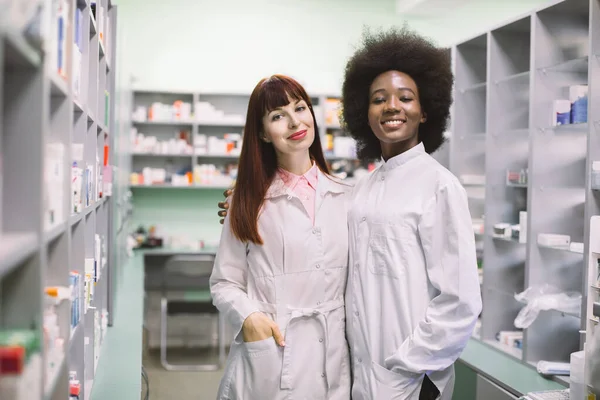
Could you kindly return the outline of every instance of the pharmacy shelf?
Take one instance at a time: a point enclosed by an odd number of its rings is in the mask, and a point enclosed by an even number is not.
[[[600,267],[600,216],[597,215],[590,218],[590,245],[588,249],[588,256],[586,262],[586,273],[588,286],[583,298],[587,300],[585,306],[586,314],[584,315],[585,327],[585,337],[591,340],[600,333],[598,317],[595,317],[593,311],[593,304],[600,301]],[[588,380],[585,382],[596,395],[600,394],[600,382],[594,382]],[[586,353],[586,369],[589,370],[593,360]],[[596,10],[600,18],[600,6]],[[585,378],[590,380],[591,374]]]
[[[600,161],[600,125],[594,122],[599,119],[592,111],[600,108],[600,63],[595,55],[600,53],[600,0],[558,0],[452,46],[452,58],[455,80],[451,125],[450,170],[457,176],[485,176],[485,202],[468,202],[473,219],[485,218],[485,234],[476,239],[483,244],[483,264],[481,341],[493,345],[498,331],[515,331],[514,319],[522,307],[509,293],[519,293],[531,286],[550,284],[564,291],[590,290],[598,298],[598,291],[586,283],[593,276],[584,272],[592,257],[590,251],[590,217],[600,214],[600,201],[592,177],[592,161]],[[588,323],[586,304],[582,304],[581,317],[554,311],[542,312],[530,327],[525,329],[522,350],[511,355],[525,365],[534,366],[541,360],[568,362],[570,354],[582,348],[585,338],[579,333]],[[552,126],[552,100],[569,98],[569,86],[588,85],[588,106],[589,122]],[[538,233],[560,232],[570,236],[572,242],[584,242],[583,254],[566,248],[547,248],[537,244]],[[494,226],[499,223],[520,224],[527,242],[493,236]],[[525,171],[527,184],[507,182],[507,171]],[[502,347],[495,346],[499,351],[506,352]]]
[[[102,344],[102,323],[97,330],[93,320],[86,326],[83,317],[72,332],[72,314],[77,305],[70,297],[55,303],[44,293],[48,287],[60,287],[69,290],[73,270],[79,274],[81,285],[80,298],[84,295],[85,259],[91,259],[105,265],[99,280],[87,284],[95,290],[92,303],[101,316],[97,321],[105,323],[111,291],[104,276],[110,275],[114,264],[110,258],[109,230],[114,213],[110,178],[104,182],[104,154],[107,149],[109,163],[113,156],[112,138],[103,132],[113,132],[115,122],[107,116],[114,115],[114,71],[102,69],[115,46],[117,8],[111,6],[109,0],[98,0],[96,6],[102,16],[96,25],[92,25],[91,8],[87,0],[59,0],[52,3],[40,1],[39,21],[49,22],[38,29],[46,45],[43,55],[34,43],[42,43],[41,38],[26,38],[23,28],[4,24],[0,29],[0,157],[3,167],[0,182],[0,313],[0,331],[26,331],[33,334],[40,347],[36,351],[41,363],[30,362],[26,367],[28,373],[38,377],[23,398],[11,396],[11,400],[56,400],[69,398],[69,375],[75,371],[85,390],[85,376],[93,377],[96,371],[85,367],[84,343],[88,340],[99,348]],[[73,186],[74,161],[80,167],[91,167],[86,186]],[[89,205],[74,213],[73,194],[75,187],[82,198],[89,194]],[[106,46],[101,49],[98,44],[98,32],[104,32]],[[0,382],[0,399],[4,397],[9,381]],[[30,21],[33,33],[38,22]],[[18,2],[8,2],[7,7],[13,7]],[[56,40],[59,33],[64,40]]]
[[[564,252],[570,253],[579,254],[583,255],[583,252],[576,251],[567,246],[550,246],[538,244],[538,247],[542,249],[546,249]]]
[[[501,343],[496,340],[484,340],[483,343],[491,347],[501,351],[517,360],[522,360],[522,349],[514,347],[509,346]]]
[[[528,185],[526,184],[511,183],[507,183],[506,186],[510,188],[528,188]]]
[[[216,184],[214,185],[210,184],[206,184],[186,185],[188,186],[180,185],[158,184],[152,185],[131,185],[130,188],[135,190],[146,189],[156,189],[179,190],[190,190],[213,189],[224,189],[231,188],[231,185],[222,185]]]
[[[588,62],[588,56],[577,57],[579,58],[569,59],[564,61],[560,61],[550,65],[546,66],[541,66],[537,67],[539,71],[545,74],[557,73],[572,72],[576,72],[583,73],[587,74]]]
[[[476,83],[461,89],[460,90],[461,93],[465,93],[482,90],[485,90],[487,85],[487,82],[479,82],[481,83]]]
[[[11,67],[17,67],[36,68],[40,66],[42,58],[40,50],[31,45],[25,37],[21,34],[17,28],[9,24],[6,26],[0,27],[0,35],[3,39],[6,45],[4,56],[5,60],[5,65]]]
[[[39,246],[37,234],[32,233],[20,234],[2,234],[0,237],[0,279],[5,275],[9,273],[23,263],[23,261],[35,253]]]
[[[190,158],[195,156],[193,154],[173,153],[152,153],[138,152],[134,152],[133,151],[132,156],[143,157],[188,157]],[[217,157],[219,156],[214,156]]]
[[[176,226],[189,223],[189,218],[183,217],[192,207],[197,211],[198,203],[204,208],[217,203],[211,199],[223,196],[222,192],[233,184],[205,184],[201,182],[233,182],[236,176],[244,122],[251,93],[209,93],[189,91],[154,90],[150,88],[135,88],[126,96],[128,103],[126,109],[131,111],[125,129],[132,133],[128,138],[129,156],[126,170],[131,171],[126,181],[136,205],[135,222],[136,226],[148,226],[158,224],[159,215],[155,221],[147,217],[156,214],[149,212],[157,198],[161,198],[161,208],[175,217],[161,223],[161,230],[167,235],[177,230]],[[339,138],[348,135],[335,124],[340,99],[334,96],[316,96],[311,99],[322,145],[332,172],[338,176],[352,177],[351,173],[358,163],[356,157],[345,157],[333,156],[347,147],[348,154],[352,154],[352,147]],[[189,239],[210,241],[217,240],[216,233],[221,228],[207,221],[200,235],[208,235]],[[127,227],[122,216],[117,223],[122,227]],[[191,172],[193,184],[186,184],[191,180],[183,177]],[[193,151],[193,154],[179,154],[183,152]],[[163,184],[148,184],[153,182],[166,182]],[[160,154],[163,150],[169,154]]]
[[[146,125],[149,126],[187,126],[198,125],[196,122],[192,121],[134,121],[136,120],[132,121],[133,125],[137,125],[142,126]]]
[[[526,244],[518,241],[520,240],[510,237],[501,236],[495,235],[491,235],[493,239],[494,240],[507,242],[519,244]]]

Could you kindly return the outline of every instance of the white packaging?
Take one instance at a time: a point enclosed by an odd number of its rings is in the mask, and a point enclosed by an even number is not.
[[[568,124],[570,123],[570,119],[571,103],[569,100],[563,99],[558,100],[554,100],[552,104],[552,116],[551,125],[556,126]]]
[[[572,399],[585,399],[584,369],[585,361],[585,350],[571,353],[570,358],[570,381],[569,385],[570,397]]]
[[[460,176],[460,181],[461,181],[463,185],[485,185],[486,179],[485,180],[485,175],[472,175],[464,174]]]
[[[569,246],[569,250],[572,252],[579,253],[583,254],[584,248],[584,243],[580,242],[571,242]]]
[[[570,236],[568,235],[553,234],[549,234],[539,233],[537,240],[538,245],[549,247],[564,247],[568,248],[570,244]]]
[[[519,214],[519,223],[520,227],[519,238],[519,243],[526,243],[527,241],[527,212],[525,211],[520,211]]]

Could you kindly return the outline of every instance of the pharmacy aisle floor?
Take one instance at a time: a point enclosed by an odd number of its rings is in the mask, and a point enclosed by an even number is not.
[[[150,352],[144,351],[143,358],[143,365],[148,375],[150,390],[149,400],[215,400],[218,388],[223,371],[209,372],[180,372],[168,371],[163,368],[160,362],[159,351],[154,351]],[[172,356],[169,352],[169,361],[173,363],[179,362],[184,357],[174,352]],[[196,358],[196,362],[206,362],[214,359],[211,357],[202,356]],[[141,400],[145,400],[146,390],[145,382],[142,382],[142,395]],[[189,353],[185,357],[185,362],[190,360]]]

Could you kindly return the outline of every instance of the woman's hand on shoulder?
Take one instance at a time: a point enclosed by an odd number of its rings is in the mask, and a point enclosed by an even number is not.
[[[227,189],[223,194],[226,199],[222,202],[218,202],[218,206],[221,210],[218,211],[218,215],[223,218],[221,219],[220,220],[220,224],[224,224],[224,220],[228,213],[229,205],[229,201],[228,203],[229,198],[233,193],[233,189]]]

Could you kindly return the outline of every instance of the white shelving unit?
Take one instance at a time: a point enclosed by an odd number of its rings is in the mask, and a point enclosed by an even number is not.
[[[242,134],[249,98],[248,94],[189,93],[145,90],[133,90],[132,111],[141,106],[149,111],[153,103],[169,105],[181,102],[191,104],[193,113],[198,115],[182,116],[178,119],[171,118],[166,120],[157,118],[153,113],[151,117],[147,111],[131,119],[131,125],[138,132],[164,142],[180,136],[185,137],[192,148],[186,151],[176,152],[169,151],[159,152],[132,150],[131,171],[140,175],[144,167],[155,168],[164,168],[170,171],[169,175],[176,171],[193,171],[195,165],[210,164],[219,168],[226,165],[237,166],[238,155],[222,152],[200,153],[194,150],[198,135],[205,135],[210,141],[211,137],[222,138],[227,134]],[[312,100],[325,154],[334,169],[352,170],[359,163],[354,154],[343,156],[334,152],[332,146],[336,136],[346,136],[338,123],[336,110],[338,106],[339,97],[331,96],[313,96]],[[130,187],[135,194],[144,189],[225,189],[232,186],[226,182],[207,182],[199,181],[194,177],[191,183],[184,184],[132,182]],[[216,116],[204,115],[201,110],[196,110],[195,105],[199,102],[209,103],[216,111]]]
[[[110,184],[103,183],[105,153],[110,164],[112,153],[112,115],[115,72],[113,68],[117,11],[110,0],[91,1],[87,0],[42,0],[30,3],[35,11],[27,23],[16,27],[14,19],[3,20],[0,26],[0,225],[0,336],[9,332],[23,332],[34,339],[28,343],[28,363],[21,378],[16,380],[22,391],[8,395],[11,400],[63,400],[69,397],[69,377],[74,371],[81,386],[80,399],[89,399],[83,394],[91,391],[97,361],[110,298],[107,276],[111,268],[109,237],[113,209]],[[77,214],[73,203],[72,169],[74,161],[80,167],[93,169],[89,181],[89,200],[84,199]],[[91,286],[95,292],[85,313],[84,285],[85,259],[92,260]],[[80,275],[79,303],[70,301],[69,288],[73,273]],[[45,292],[52,287],[67,288],[67,297],[59,302],[51,301]],[[14,0],[3,3],[3,13],[24,4]],[[81,311],[79,320],[72,318],[76,307]],[[4,398],[6,385],[0,385],[0,398]],[[38,38],[28,32],[40,31]],[[49,21],[49,25],[40,25],[41,21]],[[78,190],[85,195],[87,187]],[[102,245],[96,248],[97,237]],[[3,375],[0,380],[13,378]],[[46,32],[39,26],[47,26]],[[53,311],[54,325],[50,316]]]
[[[483,273],[482,292],[484,306],[481,318],[481,341],[533,368],[541,360],[568,362],[571,353],[582,348],[585,338],[578,332],[585,329],[589,319],[586,302],[588,285],[585,270],[590,258],[590,217],[600,214],[600,198],[592,172],[593,162],[600,160],[600,14],[600,0],[559,0],[455,45],[452,50],[455,79],[450,168],[460,179],[470,176],[464,185],[468,193],[476,189],[472,176],[485,177],[483,201],[480,196],[468,196],[473,219],[485,219],[485,235],[475,235],[482,248]],[[576,291],[583,294],[582,312],[573,314],[557,310],[543,311],[525,333],[520,349],[504,346],[495,341],[499,331],[515,331],[514,320],[523,306],[513,296],[531,286],[549,284],[563,291]],[[587,122],[552,126],[552,100],[568,98],[571,85],[588,85]],[[493,226],[500,223],[519,224],[522,211],[526,212],[526,241],[496,235]],[[573,242],[583,243],[584,250],[538,245],[537,240],[540,233],[567,234]],[[558,382],[568,383],[568,377],[554,377]]]

